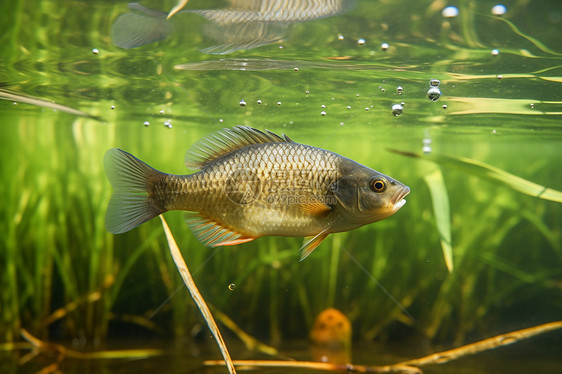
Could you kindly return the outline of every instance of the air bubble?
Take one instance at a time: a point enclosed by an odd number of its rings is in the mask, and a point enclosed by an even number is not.
[[[349,109],[347,110],[351,109],[351,106],[347,106],[346,109]]]
[[[428,97],[430,101],[436,101],[440,98],[441,94],[441,92],[438,87],[430,87],[430,88],[427,93],[427,97]]]
[[[403,92],[403,88],[400,86],[399,85],[396,89],[397,92],[400,96]]]
[[[499,53],[500,53],[498,49],[493,49],[491,52],[492,55],[495,56],[499,55]]]
[[[430,138],[426,138],[424,139],[423,140],[423,145],[422,150],[424,154],[428,154],[431,153],[432,150],[431,145],[431,140]]]
[[[235,290],[236,286],[235,283],[232,283],[228,285],[228,289],[231,291]]]
[[[531,109],[534,109],[535,105],[534,103],[530,103],[529,105]]]
[[[245,100],[241,100],[239,103],[240,107],[245,107],[246,105],[246,104]]]
[[[308,90],[306,90],[305,93],[307,95],[311,92]]]
[[[357,44],[361,46],[365,45],[366,42],[365,39],[361,38],[357,40]]]
[[[321,116],[326,116],[326,112],[325,111],[321,111],[320,115],[321,113]]]
[[[296,67],[295,66],[294,71],[299,71],[299,69],[300,68]]]
[[[98,53],[99,55],[99,50],[97,48],[93,48],[95,49],[92,49],[92,53],[97,55]]]
[[[326,106],[325,105],[321,105],[321,109],[324,109]]]
[[[365,111],[369,111],[369,107],[367,107],[366,106]]]
[[[381,46],[381,50],[385,51],[389,48],[389,44],[387,43],[382,43]]]
[[[160,112],[160,114],[164,114],[164,110],[160,110],[159,114]]]
[[[164,124],[165,127],[172,128],[172,125],[170,121],[168,120],[169,121],[165,121]]]
[[[343,41],[344,40],[344,36],[342,34],[338,34],[338,40]]]
[[[257,103],[258,104],[262,104],[262,100],[259,100],[258,98]]]
[[[144,123],[144,126],[149,126],[150,125],[149,121],[144,121],[143,125]]]
[[[115,109],[115,105],[111,105],[111,107],[110,107],[112,110]]]
[[[277,105],[280,106],[282,104],[279,100],[279,102],[277,102]]]
[[[500,73],[498,76],[497,74],[497,79],[501,80],[502,78],[503,80],[503,77]]]
[[[458,16],[459,12],[458,8],[457,8],[454,6],[448,6],[442,10],[442,16],[446,18],[454,18]]]
[[[438,87],[440,85],[440,81],[437,79],[432,78],[431,80],[430,78],[430,86],[434,87]]]
[[[392,105],[392,113],[395,117],[400,116],[403,112],[403,106],[399,104],[396,104]]]
[[[446,110],[448,107],[446,104],[443,104],[442,107],[442,109]]]
[[[491,12],[492,14],[497,16],[501,16],[505,14],[507,10],[505,6],[501,4],[499,4],[492,7]]]

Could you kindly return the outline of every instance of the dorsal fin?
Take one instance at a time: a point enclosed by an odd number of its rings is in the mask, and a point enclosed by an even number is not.
[[[185,159],[186,166],[191,169],[200,169],[208,163],[220,157],[250,145],[279,142],[286,142],[295,143],[289,137],[283,134],[280,136],[267,130],[263,131],[247,126],[239,126],[231,128],[225,128],[202,139],[193,144],[187,152]]]

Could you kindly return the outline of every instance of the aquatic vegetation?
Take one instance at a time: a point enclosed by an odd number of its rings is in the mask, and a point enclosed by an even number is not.
[[[460,171],[474,175],[481,178],[499,182],[518,192],[542,199],[562,203],[562,192],[534,183],[500,169],[475,160],[464,158],[456,158],[439,155],[418,155],[413,153],[393,150],[393,152],[411,157],[416,157],[429,160],[440,164],[450,166]]]
[[[446,265],[449,271],[453,271],[453,258],[450,209],[449,198],[447,190],[441,170],[437,168],[432,172],[428,173],[424,178],[431,194],[431,198],[436,225],[439,233],[441,244]]]

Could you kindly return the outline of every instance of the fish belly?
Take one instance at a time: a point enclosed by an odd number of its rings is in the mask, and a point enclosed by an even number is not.
[[[279,236],[300,237],[311,236],[315,235],[324,229],[326,225],[326,221],[325,217],[317,217],[310,214],[303,213],[298,207],[270,206],[248,206],[244,211],[240,224],[247,232],[256,237],[265,236]]]

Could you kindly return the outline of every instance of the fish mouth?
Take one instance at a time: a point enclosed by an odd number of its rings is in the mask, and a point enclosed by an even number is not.
[[[391,205],[392,206],[394,211],[396,211],[400,209],[406,202],[407,201],[403,198],[410,193],[410,188],[406,186],[403,187],[403,188],[396,192],[390,201]]]

